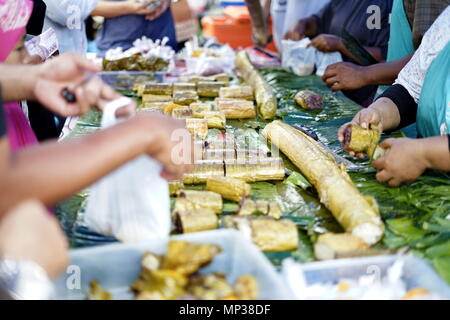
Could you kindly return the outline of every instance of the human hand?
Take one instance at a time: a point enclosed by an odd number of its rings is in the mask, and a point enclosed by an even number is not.
[[[149,4],[152,1],[147,1],[141,2],[137,0],[126,0],[125,3],[126,9],[127,7],[126,13],[128,14],[143,15],[147,15],[152,14],[155,10],[155,8],[151,8],[149,9],[147,8]]]
[[[342,125],[338,131],[338,139],[344,151],[348,153],[353,156],[363,159],[365,156],[365,154],[360,152],[355,152],[347,149],[346,147],[344,135],[348,127],[354,124],[361,126],[364,129],[368,128],[371,126],[376,126],[382,132],[383,129],[382,124],[382,115],[377,109],[373,108],[367,108],[363,109],[356,114],[352,121]]]
[[[328,87],[334,91],[343,90],[353,90],[361,88],[367,85],[366,78],[366,72],[365,68],[349,62],[341,62],[328,66],[322,78]]]
[[[34,200],[30,200],[20,204],[4,216],[0,222],[0,253],[4,258],[14,260],[30,260],[41,266],[47,273],[50,278],[57,278],[67,265],[69,260],[68,253],[68,245],[67,240],[60,227],[56,219],[50,215],[40,202]]]
[[[322,52],[333,52],[340,51],[343,45],[342,40],[340,37],[334,35],[326,34],[321,34],[313,39],[309,45],[311,48],[311,46]]]
[[[158,18],[164,13],[165,13],[168,8],[169,8],[171,4],[171,0],[161,0],[161,4],[157,7],[153,9],[153,12],[145,16],[146,20],[150,20],[150,21],[154,20]]]
[[[297,41],[301,40],[306,37],[305,36],[307,28],[307,23],[304,19],[297,21],[289,31],[284,35],[284,39],[286,40],[290,40]]]
[[[382,142],[380,145],[383,149],[389,149],[383,157],[372,162],[372,166],[378,171],[376,178],[380,183],[386,183],[392,187],[397,187],[404,183],[410,183],[416,180],[429,166],[425,151],[424,150],[423,141],[419,139],[401,138],[397,139],[388,139]]]
[[[86,82],[85,80],[89,72],[97,72],[101,69],[88,60],[76,54],[65,54],[57,58],[50,60],[45,63],[35,67],[37,71],[34,81],[32,90],[34,97],[50,110],[65,117],[79,115],[86,113],[94,106],[102,110],[107,103],[122,96],[107,85],[98,77],[94,77]],[[73,92],[76,98],[76,102],[70,103],[65,100],[60,93],[66,88]],[[129,108],[134,109],[135,105]]]
[[[181,179],[184,174],[192,170],[194,152],[193,139],[191,135],[187,129],[184,121],[178,120],[168,117],[154,114],[156,115],[139,115],[137,118],[144,121],[145,130],[151,130],[155,137],[152,141],[147,151],[148,154],[163,164],[164,168],[161,176],[168,181]]]

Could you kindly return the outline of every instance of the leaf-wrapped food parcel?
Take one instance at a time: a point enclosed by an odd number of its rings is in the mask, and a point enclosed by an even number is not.
[[[203,140],[207,137],[208,133],[208,124],[207,120],[203,119],[200,119],[193,118],[189,119],[186,119],[186,127],[188,131],[193,135],[191,136],[197,137]]]
[[[298,92],[295,96],[295,100],[297,104],[301,106],[304,109],[309,110],[313,110],[322,109],[323,107],[323,100],[322,96],[319,95],[312,91],[308,90],[303,90]]]
[[[254,158],[256,159],[234,160],[225,160],[225,170],[226,176],[243,180],[247,182],[269,181],[274,180],[283,180],[285,176],[285,169],[284,164],[281,158]]]
[[[208,178],[216,176],[224,177],[224,166],[223,161],[216,161],[202,160],[204,161],[199,161],[194,164],[193,172],[185,174],[183,178],[184,184],[190,185],[191,184],[195,185],[196,184],[201,184],[205,183]]]
[[[196,102],[189,105],[193,113],[193,116],[196,118],[204,118],[204,113],[207,112],[212,111],[212,105],[208,103],[198,102]]]
[[[177,230],[181,233],[191,233],[204,231],[217,229],[218,221],[217,215],[213,210],[209,209],[195,209],[197,210],[185,211],[181,211],[175,212],[176,216],[176,224]]]
[[[351,151],[358,152],[362,152],[367,154],[371,159],[380,139],[381,133],[377,126],[371,125],[368,129],[364,129],[358,125],[354,124],[350,124],[344,132],[344,147]]]
[[[255,96],[259,112],[263,119],[267,120],[272,119],[276,116],[277,106],[277,100],[273,90],[271,86],[267,82],[261,74],[253,65],[250,60],[246,51],[242,50],[236,55],[235,64],[241,75],[246,82],[251,85],[255,93]]]
[[[189,107],[185,106],[182,108],[177,108],[173,109],[171,116],[174,118],[179,119],[184,119],[191,118],[193,114],[192,110]]]
[[[227,119],[252,119],[256,117],[255,107],[252,101],[250,101],[239,99],[217,98],[215,101],[217,110],[224,112]]]
[[[239,202],[244,198],[250,195],[251,190],[251,186],[243,180],[235,179],[227,177],[211,177],[206,180],[206,189],[220,194],[225,199],[237,202]]]
[[[224,129],[225,129],[226,121],[226,117],[224,113],[220,111],[209,111],[203,113],[204,118],[207,122],[209,128]]]
[[[149,103],[152,102],[168,102],[172,101],[172,96],[168,95],[159,95],[149,94],[145,94],[142,96],[142,100],[143,104]]]
[[[258,200],[254,200],[247,198],[242,201],[239,208],[238,213],[239,216],[248,216],[252,215],[256,213],[266,215],[272,217],[276,219],[280,219],[282,212],[280,205],[274,201]]]
[[[263,251],[288,251],[297,249],[298,245],[298,231],[294,222],[286,219],[279,220],[269,217],[236,217],[228,216],[223,220],[226,227],[234,228],[242,232],[247,237],[252,240],[254,244],[258,246]]]
[[[252,87],[245,85],[242,86],[236,86],[224,87],[220,88],[219,95],[220,98],[241,99],[246,100],[252,100],[254,99],[254,95]]]
[[[196,84],[192,83],[188,83],[180,82],[178,83],[174,83],[173,86],[173,93],[187,91],[196,91]]]
[[[279,121],[274,121],[264,128],[263,135],[275,145],[296,165],[317,190],[320,200],[331,212],[336,219],[346,231],[362,239],[369,244],[373,244],[379,241],[384,231],[384,225],[380,217],[375,199],[362,195],[343,168],[339,167],[333,157],[321,148],[318,143],[303,133]]]
[[[170,83],[145,83],[142,89],[143,89],[143,94],[166,95],[172,95],[173,87],[174,86]]]
[[[201,191],[189,190],[185,190],[181,192],[179,198],[185,199],[193,203],[193,209],[204,208],[213,210],[216,214],[220,214],[222,212],[223,204],[221,195],[218,193],[210,191]],[[176,204],[175,207],[176,209]]]
[[[198,82],[197,87],[197,92],[200,97],[210,97],[214,98],[219,96],[219,92],[221,88],[225,86],[225,83],[219,82]]]
[[[174,92],[173,96],[173,100],[175,104],[185,105],[189,105],[196,102],[198,99],[198,97],[197,92],[193,91],[177,91],[179,92]]]

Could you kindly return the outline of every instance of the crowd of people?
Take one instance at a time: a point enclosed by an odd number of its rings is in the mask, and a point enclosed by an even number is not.
[[[136,107],[132,102],[117,113],[126,120],[117,125],[69,142],[58,142],[47,138],[57,138],[61,124],[66,117],[85,114],[92,108],[104,109],[105,105],[122,96],[96,77],[85,81],[88,74],[100,71],[98,67],[83,56],[87,49],[84,20],[91,16],[103,16],[105,20],[96,43],[101,57],[107,50],[118,46],[129,48],[134,40],[144,35],[152,39],[170,38],[170,46],[177,50],[174,22],[170,8],[171,0],[162,0],[157,7],[148,7],[148,3],[134,0],[70,0],[64,1],[42,0],[0,0],[0,274],[0,298],[47,298],[51,286],[50,279],[57,277],[67,264],[67,241],[51,211],[52,206],[90,185],[122,165],[142,154],[147,154],[164,164],[163,176],[170,181],[179,178],[192,167],[190,163],[181,164],[174,161],[171,153],[176,143],[170,138],[175,129],[187,132],[182,121],[154,114],[133,115]],[[262,1],[270,9],[274,24],[274,37],[279,47],[282,39],[300,40],[307,36],[312,39],[311,45],[323,52],[341,52],[344,62],[329,66],[322,79],[334,91],[341,90],[362,107],[350,123],[367,127],[374,123],[385,132],[408,127],[408,138],[385,140],[380,146],[389,150],[385,156],[371,163],[377,170],[376,180],[392,186],[413,182],[428,169],[450,171],[450,0],[327,0],[319,1],[297,0]],[[39,57],[28,54],[24,42],[25,36],[37,35],[51,27],[57,35],[59,56],[44,61]],[[345,28],[377,62],[366,67],[345,45],[341,35]],[[373,5],[378,8],[380,28],[369,29],[367,25],[368,7]],[[75,96],[74,102],[67,102],[60,92],[68,88]],[[348,123],[338,131],[338,139],[343,142],[343,133]],[[366,155],[350,153],[357,157]]]

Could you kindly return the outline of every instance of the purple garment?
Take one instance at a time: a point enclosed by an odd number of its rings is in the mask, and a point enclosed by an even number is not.
[[[166,36],[170,39],[169,44],[174,50],[177,50],[177,44],[175,26],[171,10],[169,9],[157,19],[152,21],[145,20],[145,17],[141,15],[127,15],[114,18],[105,19],[103,27],[97,40],[98,55],[103,57],[108,50],[117,47],[121,47],[125,50],[131,48],[135,40],[144,36],[153,40],[161,39]]]
[[[317,34],[330,34],[340,36],[344,27],[362,46],[376,47],[380,48],[385,59],[386,57],[390,31],[389,16],[392,10],[392,0],[330,0],[332,1],[316,14],[314,15],[317,19],[318,30]],[[346,96],[365,107],[371,104],[376,91],[377,86],[368,86],[357,90],[343,91]],[[380,28],[369,29],[368,24],[368,20],[374,15],[373,11],[368,10],[370,6],[377,6],[380,10]],[[343,56],[344,61],[353,61],[345,56]]]

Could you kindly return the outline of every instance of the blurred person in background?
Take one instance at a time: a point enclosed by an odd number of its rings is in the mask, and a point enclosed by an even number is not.
[[[58,221],[53,217],[49,215],[46,209],[40,202],[33,200],[27,200],[20,203],[5,214],[0,220],[0,300],[22,299],[27,300],[42,300],[52,298],[53,285],[51,281],[57,279],[65,269],[69,261],[68,252],[68,242],[59,225]]]
[[[315,1],[307,0],[262,0],[262,3],[266,16],[270,15],[272,17],[273,27],[273,37],[276,45],[279,51],[282,52],[282,40],[287,31],[299,20],[309,16],[317,12],[331,1],[329,0],[313,0]]]
[[[126,50],[132,47],[135,40],[144,36],[149,39],[156,40],[166,37],[169,39],[168,45],[177,51],[178,47],[174,21],[171,10],[171,0],[151,0],[150,3],[154,2],[157,5],[149,9],[146,15],[140,14],[130,14],[117,16],[113,14],[111,15],[100,14],[96,9],[91,15],[101,15],[105,17],[102,29],[100,30],[97,41],[98,55],[103,57],[108,50],[114,48],[121,47]],[[103,3],[112,5],[123,3],[123,0],[101,0],[99,4]]]
[[[285,39],[289,39],[297,41],[307,37],[312,39],[311,45],[320,51],[325,52],[341,52],[344,61],[360,62],[345,46],[341,34],[344,29],[358,41],[372,56],[375,60],[380,62],[386,60],[390,28],[389,25],[389,18],[392,8],[392,0],[332,0],[318,12],[308,17],[298,20],[285,35]],[[376,86],[367,86],[357,90],[353,90],[343,91],[345,95],[366,108],[373,100],[376,90]],[[373,25],[369,25],[369,20],[373,22]]]
[[[118,17],[124,15],[141,15],[144,17],[154,14],[155,10],[151,9],[147,9],[147,3],[143,3],[137,0],[127,0],[118,2],[98,0],[67,0],[63,1],[57,0],[44,0],[47,7],[44,31],[50,27],[55,30],[58,38],[60,53],[73,52],[85,55],[87,51],[87,44],[85,20],[91,15],[102,16],[108,18]]]

